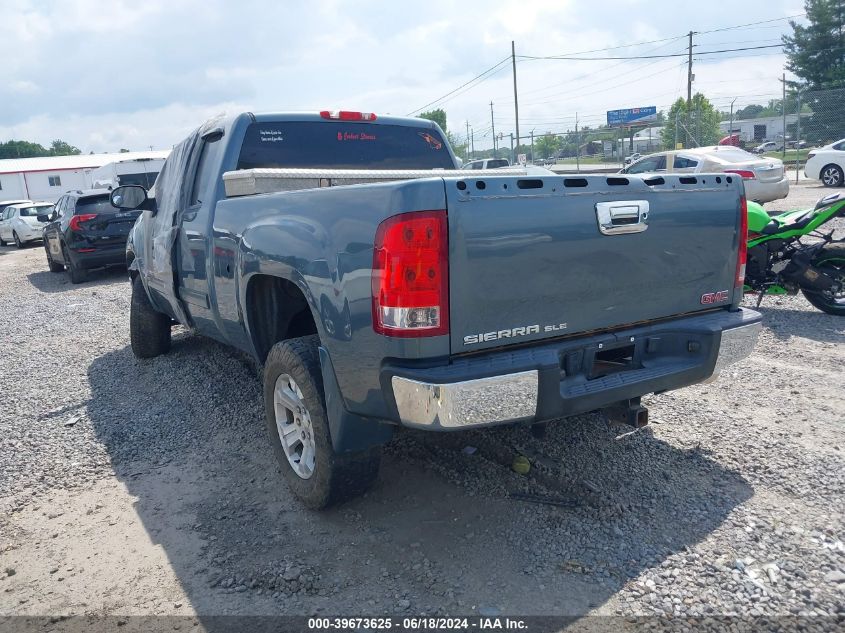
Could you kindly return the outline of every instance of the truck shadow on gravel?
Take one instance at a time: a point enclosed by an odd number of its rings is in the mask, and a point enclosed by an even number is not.
[[[323,513],[306,511],[288,492],[265,436],[260,384],[253,367],[207,339],[180,333],[169,355],[145,362],[136,361],[127,347],[98,357],[87,370],[92,394],[86,409],[97,436],[107,449],[117,476],[136,500],[134,508],[153,542],[163,547],[184,591],[208,630],[226,629],[210,615],[304,615],[515,614],[580,615],[602,606],[637,576],[668,561],[666,582],[672,582],[671,570],[698,558],[689,548],[717,530],[730,512],[753,494],[743,477],[722,467],[697,446],[674,446],[654,438],[649,428],[618,437],[631,429],[610,426],[595,413],[551,425],[545,438],[537,439],[522,427],[438,436],[404,432],[387,447],[378,484],[365,496]],[[516,453],[528,456],[533,468],[525,476],[514,473],[509,464]],[[701,582],[718,582],[716,569]],[[673,424],[696,424],[696,419],[673,420]],[[654,594],[642,587],[643,600]]]
[[[110,267],[103,269],[97,269],[89,271],[87,280],[79,284],[72,284],[65,272],[54,273],[47,270],[26,274],[31,284],[41,292],[48,293],[56,293],[79,289],[91,288],[121,282],[128,284],[127,272],[125,267]]]

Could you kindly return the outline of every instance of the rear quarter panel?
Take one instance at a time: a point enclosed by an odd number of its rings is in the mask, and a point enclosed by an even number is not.
[[[228,258],[235,266],[229,273],[224,266],[214,265],[217,303],[229,342],[255,355],[248,321],[245,315],[248,284],[254,276],[262,274],[276,276],[293,282],[303,291],[317,326],[322,344],[330,353],[340,387],[350,411],[373,416],[387,416],[379,380],[379,370],[383,361],[392,358],[442,361],[449,357],[449,336],[414,339],[381,337],[372,330],[371,275],[374,237],[378,224],[387,217],[404,212],[445,208],[446,202],[442,178],[414,181],[318,189],[227,199],[218,203],[214,217],[213,248],[214,258]]]

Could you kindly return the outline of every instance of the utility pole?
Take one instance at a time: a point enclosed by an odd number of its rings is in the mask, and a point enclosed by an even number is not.
[[[491,122],[493,138],[493,157],[495,158],[497,157],[496,152],[496,138],[495,127],[494,116],[493,103],[491,100],[490,104],[491,112]]]
[[[534,152],[534,133],[535,129],[531,129],[531,158],[532,162],[536,162],[536,158]]]
[[[474,158],[475,153],[474,146],[474,130],[472,129],[470,130],[471,138],[471,147],[472,155]]]
[[[515,164],[514,143],[514,134],[510,132],[510,137],[511,153],[510,158],[511,156],[511,165]]]
[[[732,128],[733,122],[733,116],[734,104],[737,99],[738,98],[734,98],[731,103],[730,110],[730,120],[728,133],[729,143],[730,145],[734,145],[733,138],[733,132]]]
[[[520,136],[519,127],[518,99],[517,92],[517,78],[515,60],[515,44],[512,40],[512,66],[513,74],[514,96],[515,119],[516,145],[518,149]]]
[[[689,111],[691,107],[692,87],[692,82],[694,78],[692,71],[692,58],[693,36],[696,32],[690,31],[688,35],[689,40],[688,51],[688,71],[687,94],[687,111]]]
[[[466,122],[466,127],[467,133],[466,137],[467,141],[467,147],[466,149],[467,157],[469,160],[470,139],[470,128],[468,120]]]
[[[783,124],[783,131],[782,135],[783,139],[782,156],[785,160],[786,146],[786,127],[787,123],[786,114],[786,85],[785,72],[784,72],[781,79],[782,83],[782,102]]]
[[[689,40],[688,51],[688,72],[687,91],[686,124],[687,140],[686,145],[689,146],[689,130],[691,123],[690,119],[691,111],[692,85],[694,77],[692,70],[692,58],[693,36],[696,32],[690,31],[688,35]]]
[[[580,141],[579,126],[578,113],[576,112],[575,124],[576,140],[576,160],[577,172],[581,173],[580,172]]]

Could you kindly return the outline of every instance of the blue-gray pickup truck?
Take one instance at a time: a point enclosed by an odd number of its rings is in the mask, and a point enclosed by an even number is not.
[[[310,114],[243,114],[209,121],[173,149],[151,191],[132,185],[111,192],[114,207],[143,210],[128,239],[127,253],[132,289],[130,336],[134,354],[144,359],[167,352],[174,322],[248,353],[262,366],[267,429],[288,484],[307,506],[319,508],[363,491],[377,476],[381,448],[399,426],[441,432],[508,423],[535,425],[600,408],[637,426],[648,422],[639,397],[706,381],[751,352],[760,329],[760,315],[740,307],[745,263],[745,206],[741,179],[722,174],[688,176],[556,175],[541,168],[462,172],[439,126],[429,121],[344,111]]]

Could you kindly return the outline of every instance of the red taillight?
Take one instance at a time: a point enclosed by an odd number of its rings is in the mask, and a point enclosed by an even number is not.
[[[320,112],[322,118],[327,119],[349,121],[375,121],[377,118],[376,114],[353,111],[331,111],[325,110]]]
[[[744,180],[751,180],[756,178],[755,172],[748,170],[725,170],[725,173],[735,174],[740,176]]]
[[[735,288],[742,288],[744,284],[746,270],[747,256],[748,224],[748,217],[747,202],[745,196],[741,196],[740,213],[739,250],[737,261],[735,279]]]
[[[445,209],[400,214],[384,220],[377,229],[374,245],[372,283],[372,300],[373,328],[379,334],[398,337],[420,337],[449,334],[448,297],[448,236],[447,215]]]
[[[74,231],[80,231],[80,223],[87,222],[96,218],[98,214],[82,214],[72,216],[69,223],[69,228]]]

